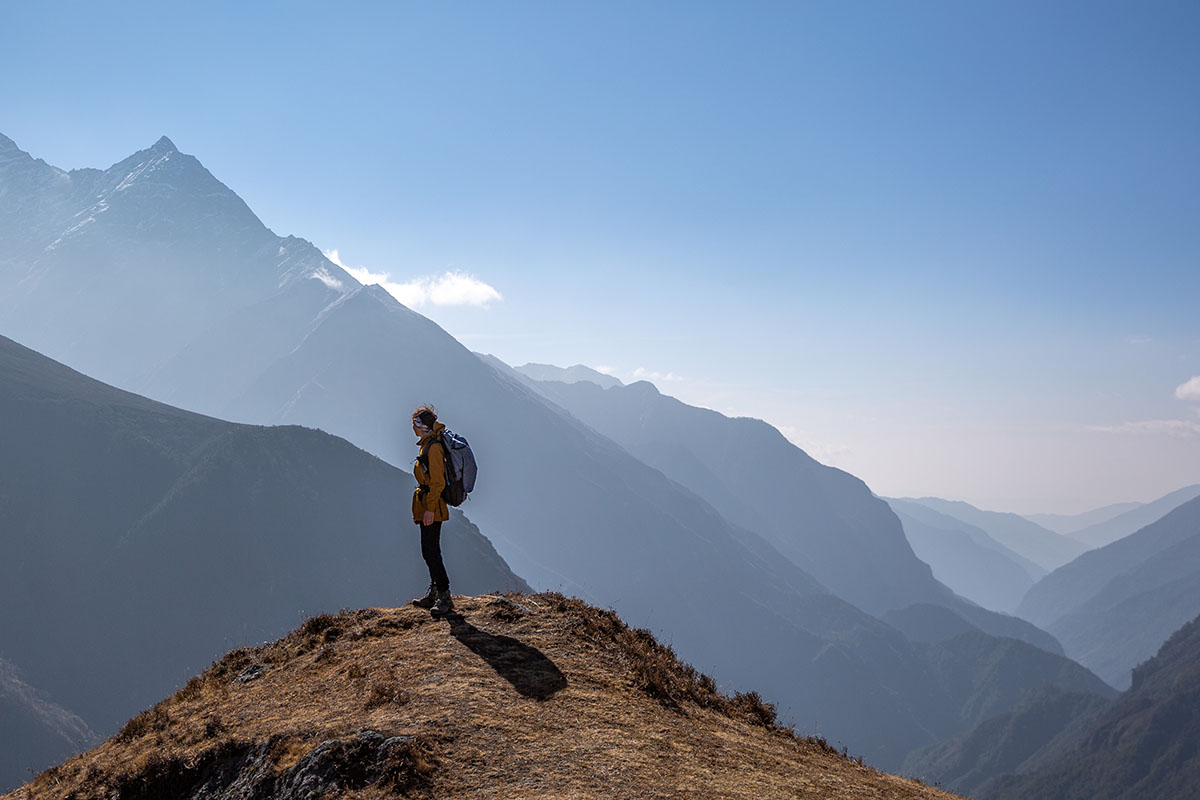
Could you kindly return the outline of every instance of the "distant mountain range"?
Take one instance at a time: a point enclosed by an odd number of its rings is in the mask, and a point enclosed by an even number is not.
[[[1068,653],[1121,689],[1129,685],[1131,668],[1153,655],[1168,635],[1185,621],[1200,613],[1200,496],[1181,505],[1157,521],[1128,536],[1082,556],[1045,577],[1028,592],[1017,612],[1057,633]]]
[[[1048,683],[1073,691],[1104,691],[1098,678],[1058,654],[1054,638],[1023,621],[988,611],[955,596],[914,556],[896,516],[855,477],[817,463],[764,423],[713,416],[696,430],[698,450],[627,448],[530,386],[530,378],[486,364],[429,320],[405,308],[380,287],[362,287],[305,241],[273,235],[231,191],[165,139],[107,170],[61,172],[0,141],[0,229],[14,234],[0,239],[0,319],[5,332],[76,367],[173,404],[246,423],[299,424],[330,431],[394,464],[407,464],[415,453],[407,413],[416,403],[434,400],[444,421],[470,439],[480,459],[480,486],[464,508],[514,570],[539,588],[560,588],[616,610],[633,624],[660,630],[683,657],[730,687],[759,690],[803,729],[821,732],[882,766],[897,765],[909,749],[941,740],[1005,709],[1029,688]],[[126,515],[121,524],[178,524],[181,540],[151,535],[143,525],[116,537],[152,563],[176,553],[177,568],[239,567],[220,556],[245,553],[267,567],[297,524],[320,528],[323,546],[330,526],[380,531],[375,494],[399,495],[392,519],[407,517],[407,490],[396,492],[394,470],[359,466],[334,474],[301,470],[299,464],[357,463],[364,456],[344,442],[297,428],[272,431],[238,427],[195,455],[140,435],[125,436],[151,477],[132,485],[153,511]],[[308,561],[288,573],[245,571],[231,584],[265,594],[250,603],[235,603],[199,578],[167,570],[118,616],[134,622],[114,635],[101,626],[70,640],[102,648],[164,623],[152,615],[172,606],[181,587],[215,605],[198,616],[209,634],[231,625],[236,637],[255,635],[232,620],[261,604],[296,611],[296,600],[278,597],[280,581],[323,584]],[[920,615],[953,613],[967,623],[967,641],[915,641],[870,614],[912,609],[905,620],[924,630]],[[340,551],[315,550],[341,579],[322,585],[321,604],[369,605],[345,587],[349,576],[388,564],[375,543],[371,564],[344,559]],[[227,424],[163,410],[159,435]],[[609,389],[633,401],[670,406],[648,383]],[[316,501],[331,491],[369,518],[345,521]],[[126,473],[111,469],[103,481],[74,488],[124,496]],[[110,718],[120,699],[89,700],[113,709],[90,712],[64,692],[63,701],[87,718]],[[737,475],[746,462],[720,448],[763,455],[771,469]],[[35,651],[34,632],[16,627],[8,636]],[[37,446],[54,453],[62,441],[44,430]],[[232,504],[217,497],[247,487],[262,487]],[[186,481],[159,461],[189,464]],[[99,563],[80,552],[75,569]],[[155,667],[133,665],[128,681]],[[701,410],[679,405],[681,419]],[[293,505],[288,491],[309,499]],[[853,604],[828,590],[853,594]]]
[[[576,383],[582,381],[593,383],[603,388],[607,388],[623,385],[621,381],[615,377],[598,371],[583,365],[576,365],[566,368],[543,364],[528,363],[522,366],[515,367],[516,371],[538,381],[558,381],[568,383]]]
[[[888,503],[901,521],[906,536],[917,556],[930,565],[936,578],[959,594],[987,608],[1008,613],[1013,612],[1025,594],[1047,571],[998,542],[980,528],[915,502],[889,499]]]
[[[1167,640],[1154,658],[1135,669],[1131,688],[1101,714],[1087,719],[1074,747],[1026,774],[997,779],[980,800],[1035,800],[1057,798],[1064,800],[1132,800],[1139,797],[1160,800],[1192,800],[1200,783],[1200,641],[1200,618],[1185,625]]]
[[[1136,501],[1111,504],[1079,514],[1069,515],[1044,513],[1040,514],[1024,514],[1025,518],[1041,526],[1061,534],[1071,536],[1076,532],[1092,526],[1106,522],[1117,516],[1145,505]]]
[[[1100,521],[1072,532],[1070,536],[1093,547],[1101,547],[1123,538],[1160,519],[1168,513],[1186,502],[1200,496],[1200,485],[1192,485],[1170,493],[1156,501],[1138,505],[1106,520]]]
[[[981,510],[965,502],[926,497],[922,498],[900,498],[906,501],[922,505],[940,513],[981,529],[991,538],[1044,570],[1050,571],[1072,560],[1090,548],[1086,544],[1054,532],[1016,514]]]
[[[1045,688],[1032,691],[1010,710],[944,742],[910,754],[902,768],[904,774],[916,776],[954,792],[985,800],[1132,800],[1143,797],[1158,800],[1192,800],[1200,783],[1200,668],[1200,621],[1197,617],[1170,636],[1155,656],[1135,669],[1131,688],[1117,698]]]
[[[9,785],[63,756],[63,747],[90,742],[90,729],[109,734],[130,715],[177,686],[227,648],[272,637],[294,625],[299,614],[335,611],[342,606],[393,606],[419,593],[429,581],[408,507],[413,478],[341,440],[315,430],[237,425],[175,409],[101,384],[0,336],[0,608],[0,652],[69,713],[21,688],[11,671],[0,673],[7,705],[2,735],[18,743],[4,751],[5,759],[34,759],[0,773],[0,786]],[[457,512],[444,529],[444,553],[457,590],[473,593],[526,587],[470,522]]]
[[[820,465],[764,421],[728,417],[710,410],[693,407],[661,393],[647,381],[604,389],[593,381],[538,381],[532,384],[543,395],[644,461],[713,504],[724,515],[765,536],[780,552],[818,578],[836,594],[877,615],[919,603],[945,606],[991,634],[1022,639],[1059,654],[1059,644],[1022,620],[989,612],[960,598],[934,578],[928,565],[915,556],[894,513],[858,479],[840,470]],[[494,357],[488,362],[503,374],[511,371]]]

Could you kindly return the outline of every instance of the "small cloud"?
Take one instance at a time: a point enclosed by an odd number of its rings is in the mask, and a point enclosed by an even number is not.
[[[644,380],[652,382],[670,382],[683,380],[682,376],[680,376],[672,372],[663,373],[661,372],[648,370],[642,367],[637,367],[633,373],[633,377],[637,380]]]
[[[1089,426],[1088,430],[1107,433],[1145,435],[1164,435],[1176,438],[1185,438],[1200,437],[1200,423],[1187,420],[1145,420],[1105,426]]]
[[[1129,345],[1144,345],[1154,343],[1154,338],[1148,335],[1140,334],[1142,335],[1134,335],[1129,337],[1127,341]]]
[[[616,371],[614,367],[607,365],[599,365],[601,366],[592,367],[595,371],[605,375],[613,375]]]
[[[394,281],[388,273],[373,272],[364,267],[350,267],[341,261],[338,250],[323,251],[326,258],[339,266],[364,285],[380,285],[401,303],[409,307],[419,307],[429,303],[439,306],[455,306],[468,305],[487,308],[491,303],[503,301],[503,297],[495,288],[467,273],[459,271],[447,271],[441,275],[425,276],[405,282]]]
[[[343,290],[343,281],[334,278],[323,266],[314,272],[311,277],[320,281],[330,288],[337,290]]]
[[[470,305],[487,307],[491,302],[498,302],[503,299],[501,294],[493,287],[466,273],[455,271],[448,271],[441,276],[422,278],[408,285],[424,286],[430,301],[437,305]]]
[[[1193,377],[1175,389],[1175,395],[1178,399],[1187,400],[1200,401],[1200,375]]]

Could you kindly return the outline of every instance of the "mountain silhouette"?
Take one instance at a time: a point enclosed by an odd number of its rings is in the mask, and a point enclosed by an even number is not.
[[[586,381],[604,388],[623,385],[619,379],[582,365],[576,365],[565,368],[544,364],[529,363],[515,368],[518,372],[538,381],[545,381],[549,380],[570,383]]]
[[[1085,734],[1090,723],[1112,705],[1113,699],[1091,693],[1067,692],[1052,686],[1030,691],[1014,708],[942,743],[911,753],[902,766],[902,772],[957,793],[980,799],[988,797],[1001,776],[1030,773],[1073,749]]]
[[[107,733],[137,709],[172,689],[229,646],[274,637],[294,624],[298,614],[371,603],[396,603],[418,594],[429,581],[408,507],[413,479],[342,440],[314,430],[237,425],[175,409],[104,385],[0,336],[0,608],[0,651],[42,690],[97,731]],[[444,530],[444,551],[456,587],[468,591],[526,587],[466,518],[456,513]],[[42,761],[0,776],[8,785]],[[14,718],[5,715],[5,735],[17,735]],[[39,727],[19,729],[36,737]],[[62,753],[48,748],[45,759]]]
[[[1027,519],[1052,531],[1075,538],[1075,533],[1086,528],[1105,522],[1145,504],[1138,502],[1123,502],[1108,505],[1078,514],[1059,514],[1043,513],[1022,515]]]
[[[1059,636],[1066,651],[1120,689],[1129,686],[1131,668],[1153,655],[1169,634],[1200,611],[1200,496],[1175,508],[1159,520],[1126,537],[1084,555],[1046,576],[1027,593],[1018,610],[1022,615],[1042,623]]]
[[[1078,744],[1028,774],[998,778],[979,800],[1132,800],[1139,797],[1160,800],[1191,800],[1200,784],[1200,752],[1195,744],[1200,740],[1200,619],[1195,619],[1171,635],[1155,656],[1134,670],[1131,688],[1101,713],[1087,719],[1082,732],[1074,737]]]
[[[730,687],[762,691],[788,721],[842,742],[877,765],[898,765],[906,753],[977,723],[979,708],[1004,709],[972,699],[998,653],[1010,651],[1009,639],[993,637],[967,654],[944,653],[940,642],[916,642],[837,595],[740,517],[736,525],[717,509],[720,496],[702,497],[531,389],[526,378],[504,374],[487,365],[434,323],[400,304],[379,286],[362,287],[303,240],[276,236],[195,160],[162,143],[110,169],[62,173],[23,155],[12,157],[24,182],[6,185],[3,226],[22,233],[19,241],[0,240],[0,299],[20,315],[0,319],[73,366],[180,407],[245,423],[319,427],[395,465],[408,465],[415,452],[407,415],[416,404],[433,400],[448,425],[469,438],[480,461],[480,484],[464,508],[513,570],[539,589],[557,588],[614,609],[633,624],[662,632],[681,655]],[[911,553],[894,515],[857,480],[798,454],[797,467],[814,482],[819,508],[801,511],[864,543],[850,563],[831,565],[829,574],[861,587],[875,609],[952,596]],[[264,435],[286,437],[297,460],[315,446],[353,448],[296,427],[281,435],[240,427],[234,441],[212,452],[224,461],[200,472],[211,495],[174,494],[206,512],[192,519],[165,506],[153,518],[189,520],[188,542],[225,530],[218,495],[276,474]],[[976,627],[1054,641],[1022,621],[999,616],[961,600],[955,611]],[[302,471],[277,477],[289,490],[316,493],[332,484],[350,498],[368,495],[365,483],[330,475],[319,483]],[[1099,682],[1090,673],[1048,666],[1038,658],[1017,675],[1030,687],[1048,682]],[[216,587],[179,580],[230,616],[195,613],[212,622],[209,634],[228,624],[243,641],[235,610]],[[293,521],[243,497],[244,514],[283,542]],[[130,545],[193,559],[196,550],[139,531]],[[174,473],[154,471],[154,452],[144,456],[154,479],[132,487],[157,504]],[[50,284],[73,297],[84,280],[89,308],[64,313]],[[245,573],[237,577],[270,598],[280,578]],[[831,532],[804,526],[820,544],[813,555],[844,546]],[[26,216],[58,202],[66,209],[53,225]],[[327,549],[320,557],[352,574],[359,564]],[[175,599],[178,589],[165,577],[146,589],[146,607],[154,590]],[[96,192],[75,192],[87,184],[113,187],[96,215]],[[932,661],[953,665],[957,680],[941,685]],[[325,519],[310,504],[295,511],[309,526]],[[392,562],[378,557],[362,568],[377,573]],[[63,703],[87,717],[85,708],[64,696]],[[373,486],[393,480],[382,466]],[[1004,688],[999,706],[1020,696]],[[763,423],[757,423],[763,437],[779,435]],[[883,560],[895,555],[895,575]],[[116,494],[128,486],[103,484]]]
[[[1200,495],[1200,485],[1192,485],[1172,492],[1152,502],[1138,505],[1106,520],[1100,521],[1070,533],[1071,537],[1095,547],[1101,547],[1131,534],[1156,521],[1184,503]]]
[[[1022,639],[1061,655],[1062,649],[1053,637],[1014,617],[992,613],[963,600],[934,578],[929,566],[916,557],[895,514],[858,479],[842,471],[818,463],[762,420],[730,418],[711,410],[694,407],[661,393],[648,381],[604,389],[591,382],[536,381],[533,386],[545,396],[644,461],[711,502],[728,519],[736,519],[768,540],[783,554],[806,569],[833,592],[877,616],[915,604],[943,605],[990,634]],[[507,368],[493,357],[487,362],[503,373]],[[1019,585],[1027,589],[1033,582],[1026,578]],[[1011,598],[1013,608],[1020,595]]]
[[[1050,571],[1070,561],[1089,549],[1088,545],[1069,537],[1058,534],[1016,514],[981,510],[965,502],[926,497],[922,498],[900,498],[905,501],[919,504],[984,530],[988,536],[1024,558],[1035,563],[1041,569]]]
[[[1047,572],[994,540],[982,529],[919,504],[889,498],[888,503],[900,519],[906,536],[916,555],[930,565],[936,578],[959,594],[987,608],[1012,614],[1028,589]]]
[[[154,370],[218,319],[291,286],[314,282],[335,285],[358,284],[307,242],[273,235],[238,197],[191,156],[180,153],[166,137],[105,170],[63,171],[36,160],[12,146],[0,156],[0,180],[6,190],[0,205],[0,314],[6,335],[107,382],[140,391]]]

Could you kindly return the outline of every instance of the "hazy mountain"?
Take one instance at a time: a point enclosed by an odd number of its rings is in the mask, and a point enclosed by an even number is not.
[[[1038,514],[1026,514],[1022,516],[1036,524],[1061,534],[1071,536],[1076,532],[1094,525],[1105,522],[1145,504],[1137,502],[1123,502],[1109,505],[1083,513],[1071,515],[1053,514],[1048,513]]]
[[[329,299],[359,284],[304,240],[278,237],[265,227],[238,196],[209,173],[194,157],[180,153],[167,137],[105,170],[63,171],[31,158],[8,139],[0,136],[0,331],[51,357],[85,369],[96,378],[139,391],[152,372],[200,334],[232,313],[299,284],[319,284]]]
[[[981,510],[961,501],[951,501],[928,497],[924,498],[901,498],[909,502],[919,504],[982,529],[991,538],[1047,571],[1052,570],[1070,561],[1089,549],[1087,545],[1068,537],[1056,533],[1015,514]]]
[[[1167,640],[1155,657],[1134,670],[1132,688],[1087,724],[1075,747],[1029,774],[997,779],[986,793],[979,795],[986,800],[1101,800],[1193,800],[1200,785],[1200,641],[1200,618],[1185,625]]]
[[[24,781],[47,765],[59,762],[96,744],[100,739],[81,718],[55,703],[42,692],[26,683],[13,665],[0,658],[0,791]]]
[[[420,797],[455,798],[510,797],[624,798],[629,797],[819,797],[834,800],[936,800],[950,796],[928,786],[863,767],[828,744],[775,727],[775,712],[755,695],[726,696],[643,631],[630,630],[614,614],[554,595],[461,599],[461,614],[440,622],[415,609],[370,609],[312,618],[281,641],[231,652],[175,694],[133,719],[115,738],[31,781],[17,797],[215,798]]]
[[[916,503],[898,500],[887,500],[900,520],[907,538],[917,556],[931,566],[934,577],[961,595],[983,606],[997,611],[1012,612],[1035,581],[1047,573],[1041,568],[995,541],[981,529]]]
[[[323,268],[322,260],[299,260],[281,276],[279,263],[221,243],[262,227],[256,219],[199,214],[195,187],[232,194],[208,175],[157,184],[156,203],[146,207],[146,241],[132,234],[121,241],[132,262],[145,263],[158,252],[155,287],[166,305],[184,302],[192,286],[193,262],[171,257],[172,226],[181,227],[203,252],[229,251],[220,269],[244,292],[209,292],[212,315],[189,342],[164,358],[156,335],[159,316],[123,302],[123,326],[141,336],[109,337],[107,329],[59,315],[53,326],[64,337],[90,337],[89,348],[71,350],[79,365],[108,363],[104,355],[119,344],[129,365],[159,363],[145,382],[161,398],[244,422],[304,424],[336,433],[396,464],[407,464],[416,453],[407,414],[416,403],[433,400],[447,423],[470,439],[480,459],[480,485],[465,507],[513,568],[539,587],[559,587],[615,609],[635,624],[663,631],[680,654],[730,686],[761,690],[791,720],[843,742],[879,764],[896,764],[908,749],[935,741],[976,721],[963,711],[976,671],[987,671],[989,658],[955,660],[963,679],[946,688],[931,677],[938,646],[910,643],[900,632],[836,597],[766,540],[723,516],[708,498],[683,487],[530,389],[526,381],[489,368],[431,321],[405,308],[379,287],[362,287]],[[1021,621],[992,614],[952,596],[911,553],[892,512],[853,477],[828,470],[800,453],[796,464],[819,486],[817,515],[836,527],[814,532],[831,547],[845,548],[833,531],[855,536],[881,521],[887,536],[864,541],[897,556],[890,566],[870,547],[849,552],[856,562],[838,567],[850,583],[855,571],[881,584],[880,597],[900,586],[900,600],[910,591],[905,576],[916,575],[931,600],[957,602],[975,624],[1051,640]],[[193,542],[225,528],[219,492],[276,479],[315,495],[314,477],[268,469],[270,448],[239,428],[238,442],[212,453],[226,459],[201,472],[214,486],[204,499],[178,495],[200,507],[188,530]],[[355,481],[351,470],[321,482],[356,500],[366,514],[390,471]],[[77,261],[54,264],[68,273],[95,262],[100,275],[117,268],[103,258],[88,263],[86,239],[100,228],[90,223],[71,236]],[[246,503],[245,517],[282,538],[292,518],[263,518],[274,505]],[[183,554],[183,562],[200,558],[187,546],[140,533],[131,544]],[[139,486],[153,506],[176,478],[165,468]],[[30,321],[54,309],[40,293],[25,294]],[[302,461],[310,433],[293,430],[283,436]],[[169,574],[151,589],[173,598],[174,584],[202,588]],[[360,563],[322,550],[320,556],[353,575]],[[1032,686],[1054,678],[1035,664],[1022,676]],[[337,583],[328,590],[339,605],[379,601],[350,599]],[[313,526],[328,518],[301,504],[295,512]],[[109,298],[99,285],[89,300],[102,308]],[[407,517],[407,489],[399,495],[397,518]],[[198,162],[171,157],[167,162],[203,171]],[[270,597],[272,584],[242,576]],[[411,543],[392,537],[400,552],[412,557]],[[376,553],[367,570],[393,563]],[[282,495],[284,488],[271,485],[259,497]],[[238,551],[221,538],[213,552]],[[273,238],[269,252],[277,255],[285,240]],[[139,159],[127,179],[140,181]],[[779,435],[760,422],[763,436]],[[240,272],[267,273],[242,280]],[[124,612],[139,620],[140,607]]]
[[[1075,538],[1093,547],[1101,547],[1131,534],[1156,521],[1184,503],[1200,496],[1200,485],[1193,485],[1178,490],[1150,503],[1143,504],[1112,518],[1081,529],[1071,534]]]
[[[997,775],[1030,773],[1073,748],[1086,732],[1086,726],[1111,705],[1113,699],[1096,694],[1067,692],[1057,688],[1046,687],[1029,692],[1014,708],[946,741],[910,754],[902,766],[901,772],[962,795],[979,798],[987,796]]]
[[[951,607],[991,634],[1023,639],[1060,655],[1063,650],[1053,638],[1016,618],[992,614],[965,602],[935,580],[928,566],[915,556],[894,513],[855,476],[817,463],[764,421],[727,417],[713,411],[694,407],[662,394],[647,381],[606,389],[584,382],[570,384],[553,381],[534,384],[545,396],[644,461],[711,502],[724,515],[765,536],[778,549],[839,595],[875,614],[924,602]],[[492,359],[489,363],[504,373],[503,363]]]
[[[0,600],[0,652],[95,730],[107,731],[232,645],[260,641],[294,625],[298,613],[332,610],[348,605],[394,605],[419,593],[429,581],[408,507],[414,479],[341,440],[315,430],[237,425],[175,409],[101,384],[0,336]],[[472,524],[458,514],[446,526],[444,550],[456,589],[473,592],[525,587]]]
[[[1129,536],[1088,553],[1047,576],[1029,591],[1018,610],[1024,617],[1041,622],[1058,635],[1068,653],[1120,688],[1129,684],[1129,669],[1152,655],[1171,632],[1200,612],[1200,497],[1176,508],[1158,521]]]
[[[587,381],[604,388],[623,385],[621,381],[613,376],[605,374],[583,365],[576,365],[565,368],[544,364],[528,363],[522,366],[514,367],[517,371],[535,380],[542,381],[560,381],[566,383],[574,383],[582,381]]]

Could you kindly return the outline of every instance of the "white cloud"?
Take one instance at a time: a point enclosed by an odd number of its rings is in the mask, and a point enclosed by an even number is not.
[[[350,267],[341,261],[338,250],[324,251],[325,257],[339,266],[364,285],[380,285],[401,303],[409,307],[418,307],[428,304],[439,306],[455,306],[468,305],[487,308],[491,303],[503,301],[503,296],[495,288],[467,273],[459,271],[448,271],[440,275],[425,276],[405,282],[394,281],[388,273],[373,272],[364,267]]]
[[[321,281],[328,287],[337,290],[343,289],[343,281],[334,278],[323,266],[313,273],[311,277]]]
[[[671,372],[663,373],[661,372],[648,370],[642,367],[637,367],[633,373],[634,380],[646,380],[652,382],[663,382],[682,381],[683,377]]]
[[[601,374],[608,375],[612,375],[617,370],[613,367],[608,365],[600,365],[592,368]]]
[[[1145,420],[1105,426],[1089,426],[1089,430],[1108,433],[1148,435],[1164,435],[1180,438],[1200,437],[1200,423],[1187,420]]]
[[[1193,377],[1175,389],[1175,396],[1179,399],[1200,401],[1200,375]]]

